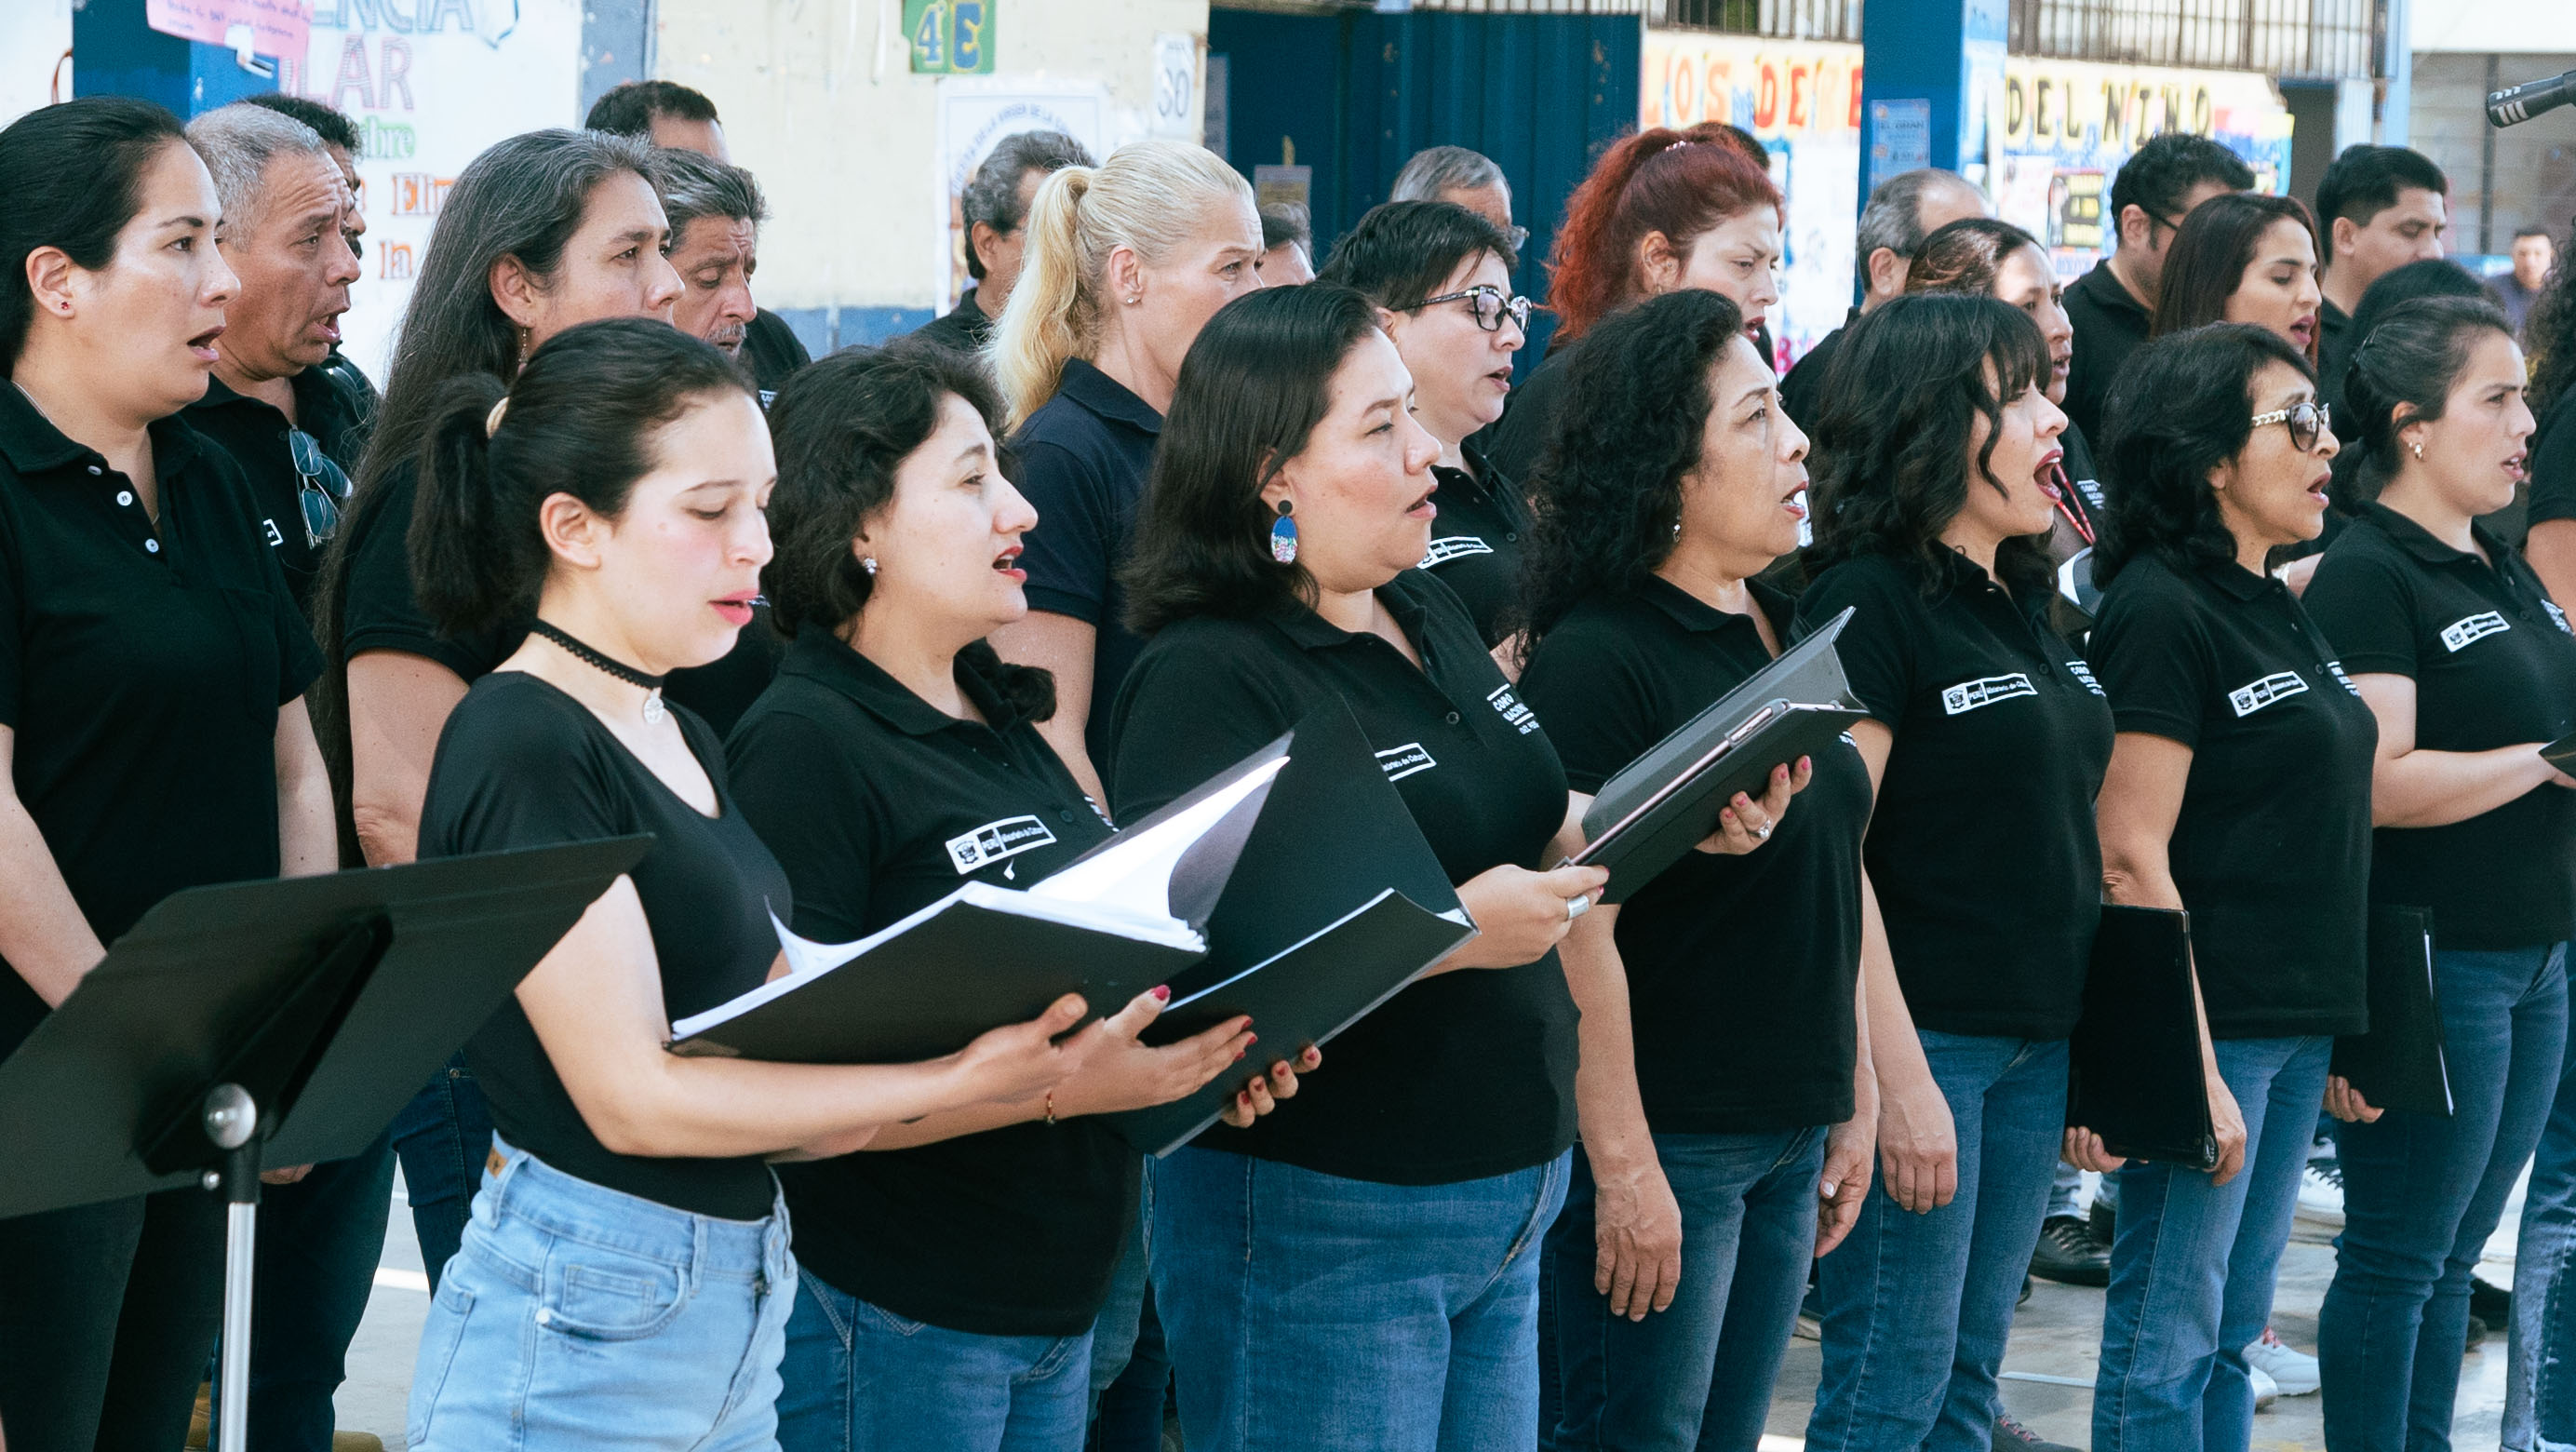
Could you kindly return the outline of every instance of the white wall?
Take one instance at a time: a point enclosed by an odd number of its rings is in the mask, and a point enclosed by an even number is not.
[[[52,99],[58,71],[62,99],[69,99],[71,81],[69,64],[63,60],[72,43],[72,0],[0,0],[0,127]]]

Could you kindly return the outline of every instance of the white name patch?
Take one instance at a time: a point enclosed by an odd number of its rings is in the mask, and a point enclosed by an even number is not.
[[[1374,753],[1386,778],[1390,782],[1436,767],[1436,760],[1417,742]]]
[[[2510,630],[2510,625],[2499,613],[2490,611],[2466,617],[2444,628],[2439,635],[2449,653],[2455,653],[2477,640],[2489,635]]]
[[[261,522],[267,540],[272,548],[282,547],[285,541],[282,533],[272,518],[263,518]]]
[[[1487,697],[1488,701],[1519,734],[1529,734],[1539,729],[1539,723],[1533,711],[1517,697],[1509,685],[1498,689]]]
[[[1057,840],[1047,826],[1035,815],[1021,815],[995,821],[948,840],[945,845],[957,872],[962,875],[1025,851],[1054,844]]]
[[[2555,624],[2564,632],[2576,635],[2576,627],[2572,627],[2566,613],[2552,601],[2544,599],[2541,603]]]
[[[2105,697],[2108,695],[2099,684],[2088,664],[2080,660],[2070,660],[2065,663],[2071,675],[2086,689],[2097,696]]]
[[[2235,715],[2241,719],[2278,701],[2306,692],[2309,688],[2304,679],[2294,672],[2273,673],[2230,692],[2228,698]]]
[[[2016,673],[1967,681],[1943,690],[1941,698],[1945,714],[1953,716],[2017,697],[2036,696],[2037,692],[2026,674]]]
[[[2361,696],[2357,686],[2353,683],[2338,660],[2332,660],[2325,663],[2325,668],[2344,689],[2355,697]]]
[[[1494,553],[1492,547],[1479,537],[1471,536],[1438,537],[1430,540],[1426,554],[1417,568],[1430,569],[1461,558]]]

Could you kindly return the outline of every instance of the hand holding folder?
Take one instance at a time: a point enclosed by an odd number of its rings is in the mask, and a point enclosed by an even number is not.
[[[2111,1154],[2206,1172],[2219,1167],[2220,1149],[2209,1101],[2186,911],[2105,904],[2095,942],[2079,1021],[2071,1037],[2067,1125],[2093,1130]]]

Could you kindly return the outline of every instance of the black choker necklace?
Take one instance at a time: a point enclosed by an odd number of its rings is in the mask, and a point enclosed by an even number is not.
[[[613,677],[645,689],[647,693],[643,708],[644,719],[648,725],[660,723],[666,713],[661,692],[667,677],[647,673],[626,665],[587,645],[549,622],[540,619],[533,622],[531,629],[593,667]]]

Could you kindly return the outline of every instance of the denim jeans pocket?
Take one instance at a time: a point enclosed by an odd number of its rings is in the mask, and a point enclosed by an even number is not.
[[[677,1319],[688,1303],[691,1291],[681,1268],[590,1246],[568,1243],[560,1246],[549,1271],[537,1319],[540,1327],[576,1338],[605,1341],[636,1340],[657,1334]]]
[[[886,1329],[908,1339],[915,1337],[927,1328],[926,1323],[902,1317],[874,1303],[857,1299],[854,1303],[859,1316],[875,1320]]]
[[[423,1331],[417,1355],[405,1436],[406,1444],[416,1446],[428,1441],[432,1413],[455,1362],[475,1300],[474,1293],[455,1276],[445,1277],[433,1297],[432,1312]]]

